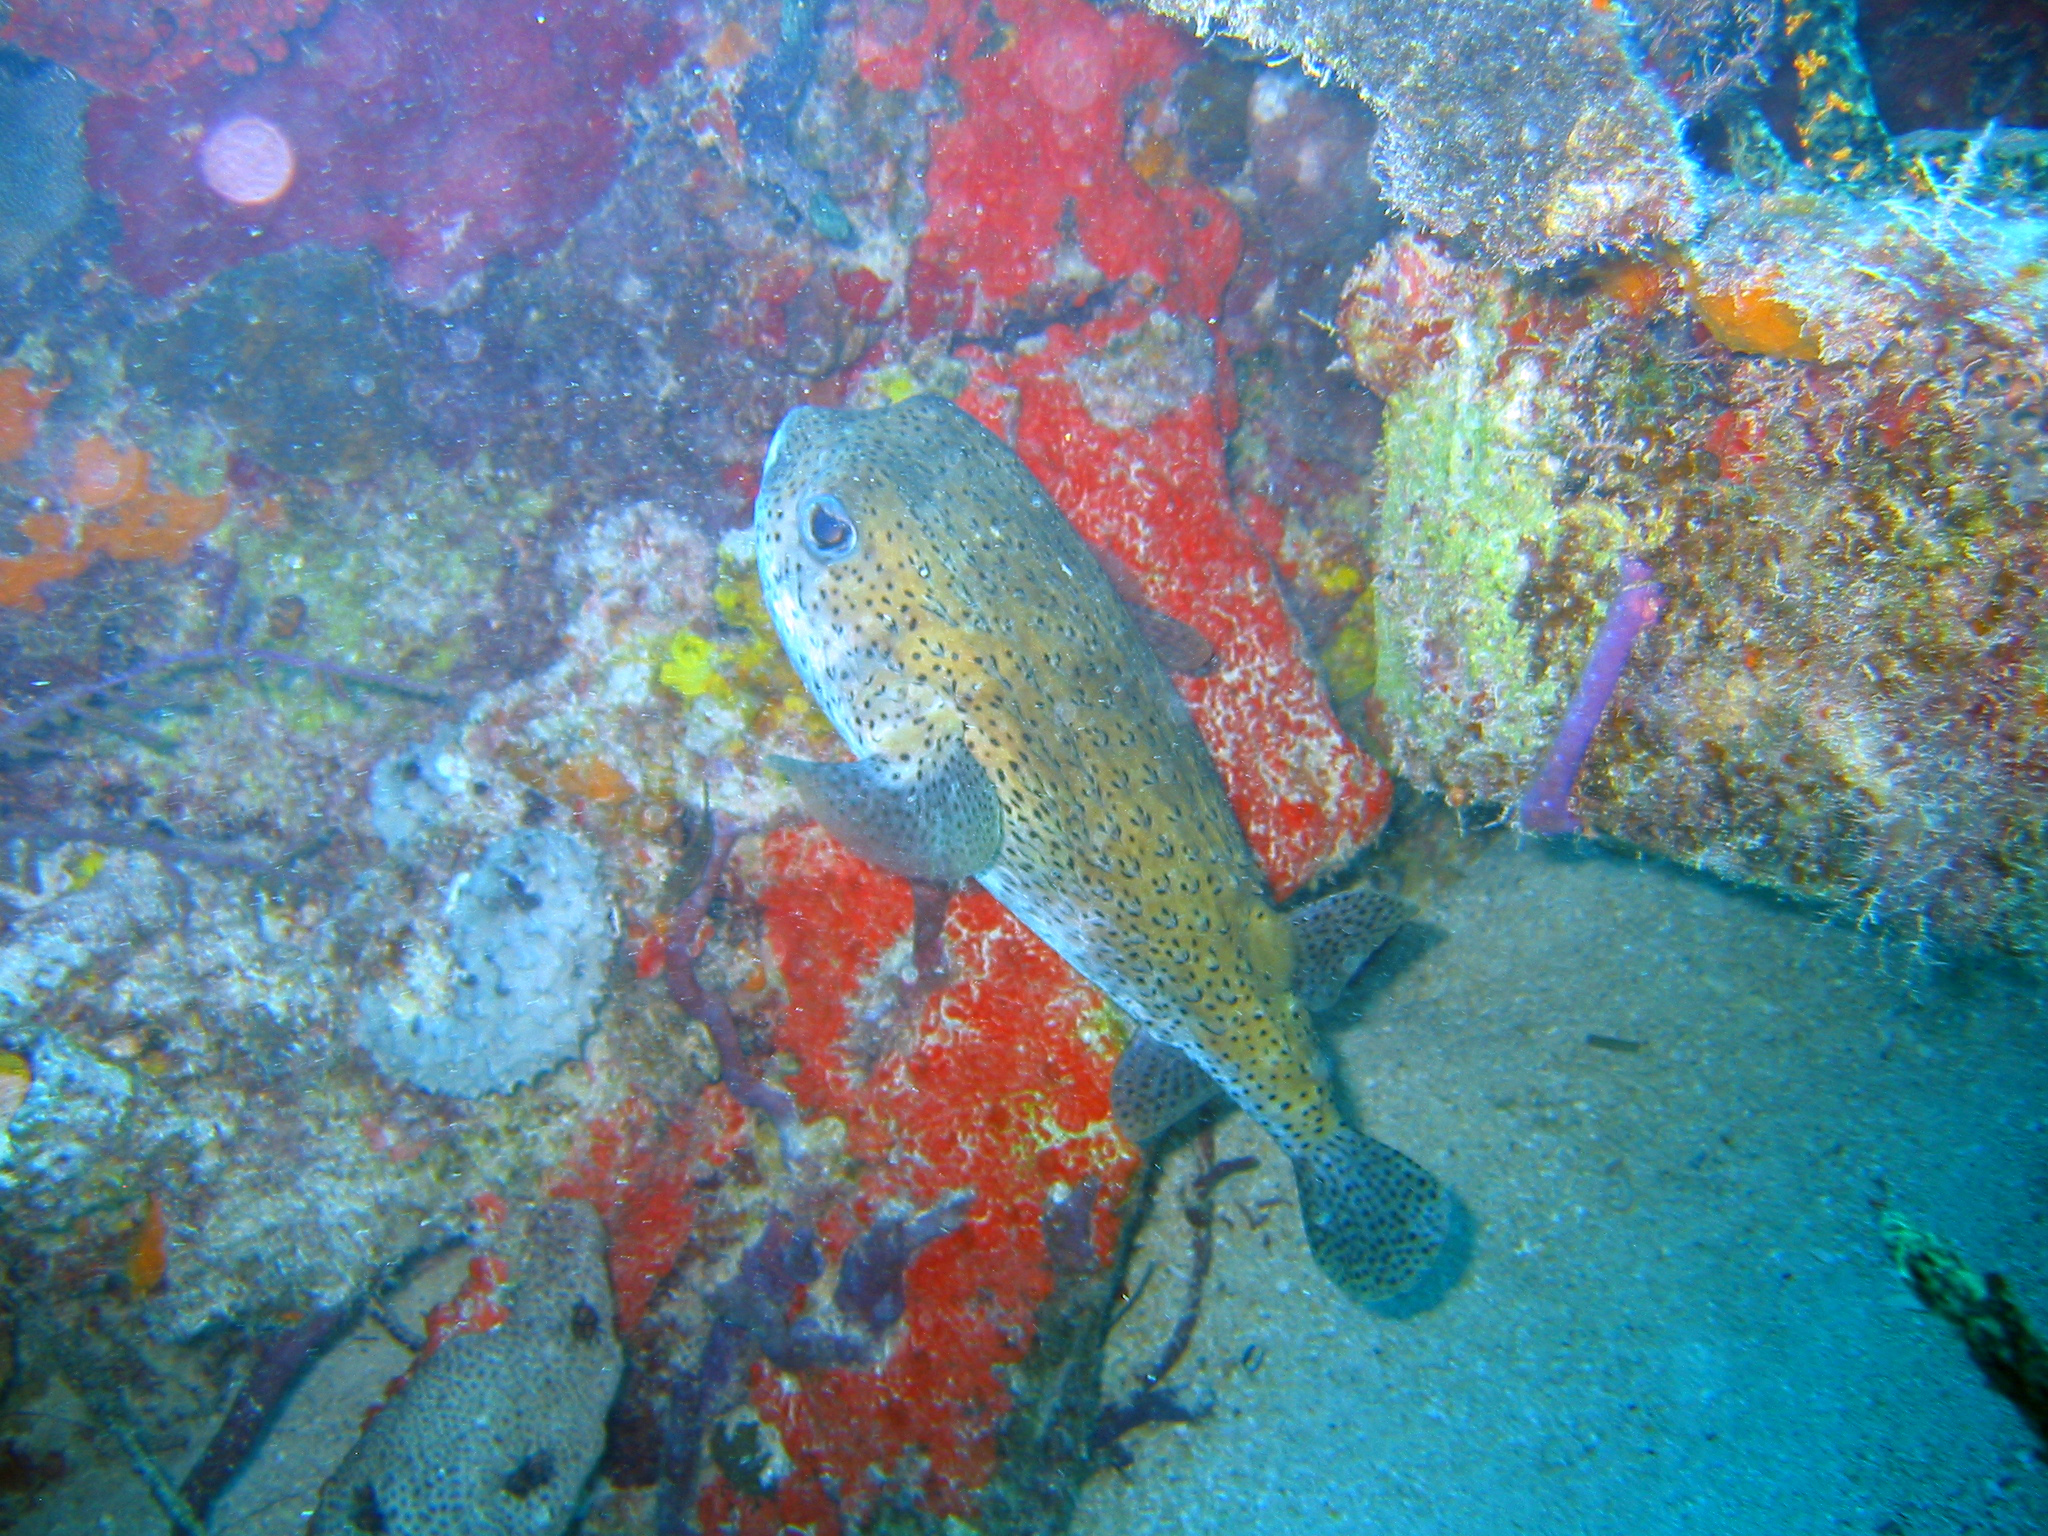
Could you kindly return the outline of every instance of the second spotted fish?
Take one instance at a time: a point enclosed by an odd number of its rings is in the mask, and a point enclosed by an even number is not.
[[[1451,1205],[1439,1182],[1406,1156],[1343,1123],[1309,1019],[1403,917],[1395,902],[1370,891],[1344,893],[1289,915],[1275,907],[1201,738],[1145,632],[1092,553],[1008,446],[946,400],[923,395],[871,412],[798,408],[783,421],[765,459],[755,518],[763,592],[791,661],[856,758],[836,765],[783,761],[816,816],[864,856],[912,877],[951,885],[973,877],[1122,1010],[1137,1030],[1116,1071],[1114,1106],[1120,1126],[1138,1141],[1154,1136],[1221,1088],[1269,1133],[1293,1164],[1307,1237],[1321,1268],[1354,1295],[1380,1298],[1413,1286],[1446,1241]]]

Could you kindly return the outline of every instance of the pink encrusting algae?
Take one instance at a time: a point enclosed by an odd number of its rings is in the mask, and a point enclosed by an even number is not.
[[[633,0],[575,0],[549,7],[412,7],[379,0],[338,0],[303,49],[248,77],[199,70],[142,96],[101,96],[87,111],[88,177],[120,209],[123,231],[113,257],[121,273],[150,294],[174,293],[248,257],[314,240],[341,249],[372,248],[388,259],[397,291],[417,304],[441,300],[501,252],[525,257],[554,246],[610,185],[623,152],[622,101],[630,83],[653,79],[678,46],[674,27]],[[446,82],[426,98],[414,89],[422,77]]]

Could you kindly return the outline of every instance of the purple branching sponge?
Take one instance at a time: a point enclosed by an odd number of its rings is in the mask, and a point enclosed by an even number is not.
[[[1518,822],[1524,830],[1541,835],[1574,834],[1583,829],[1570,804],[1585,756],[1641,632],[1657,620],[1664,608],[1664,593],[1645,561],[1626,553],[1620,559],[1620,588],[1610,605],[1545,762],[1518,804]]]
[[[705,1023],[719,1058],[722,1083],[739,1103],[766,1116],[775,1128],[786,1159],[794,1166],[805,1160],[802,1120],[794,1099],[784,1090],[765,1081],[747,1062],[733,1015],[723,996],[703,986],[695,970],[697,935],[709,912],[738,838],[749,829],[718,813],[709,813],[708,824],[711,841],[705,866],[695,885],[676,912],[664,952],[664,974],[671,997],[683,1011]]]
[[[956,1190],[925,1211],[892,1211],[877,1216],[868,1229],[852,1242],[842,1256],[834,1300],[841,1314],[862,1324],[876,1339],[903,1315],[906,1303],[904,1275],[911,1262],[926,1245],[961,1228],[974,1198],[971,1190]]]

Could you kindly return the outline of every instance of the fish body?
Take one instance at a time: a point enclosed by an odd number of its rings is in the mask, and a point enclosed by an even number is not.
[[[814,812],[858,851],[906,874],[953,884],[972,876],[1123,1011],[1138,1031],[1118,1070],[1118,1119],[1137,1135],[1153,1134],[1219,1086],[1270,1134],[1294,1164],[1309,1239],[1323,1268],[1356,1293],[1379,1296],[1406,1288],[1428,1265],[1448,1231],[1448,1199],[1428,1172],[1345,1125],[1327,1080],[1298,973],[1304,950],[1331,946],[1276,909],[1205,747],[1159,658],[1092,553],[1008,446],[947,401],[919,396],[874,412],[797,409],[783,421],[766,458],[755,516],[764,597],[795,668],[856,757],[852,764],[785,764]],[[1385,898],[1320,903],[1326,928],[1386,927]]]

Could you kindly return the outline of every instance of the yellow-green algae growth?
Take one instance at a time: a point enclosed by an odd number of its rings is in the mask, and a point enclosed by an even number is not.
[[[712,597],[718,628],[714,636],[683,629],[671,638],[666,654],[656,663],[656,680],[694,705],[699,724],[707,726],[738,748],[745,742],[776,738],[793,728],[820,746],[837,738],[789,663],[765,607],[748,539],[721,544]]]
[[[274,518],[236,518],[228,549],[239,563],[242,592],[260,607],[288,597],[304,602],[306,617],[290,646],[307,654],[429,684],[476,655],[472,619],[492,601],[503,578],[505,545],[535,531],[552,508],[552,498],[481,458],[462,471],[447,471],[414,453],[376,480],[330,493],[296,489],[283,498]],[[292,691],[291,724],[298,729],[318,729],[347,707],[326,687],[307,685]],[[403,603],[389,601],[394,590],[407,594]]]
[[[1599,501],[1560,499],[1563,462],[1547,438],[1553,395],[1531,364],[1513,364],[1502,378],[1486,376],[1502,349],[1497,309],[1485,304],[1453,355],[1387,401],[1382,456],[1381,522],[1374,610],[1377,691],[1393,730],[1392,741],[1399,769],[1423,784],[1470,797],[1476,785],[1510,784],[1539,757],[1572,686],[1570,677],[1534,663],[1536,619],[1524,600],[1531,578],[1569,543],[1582,568],[1595,573],[1609,566],[1625,543],[1626,521]]]

